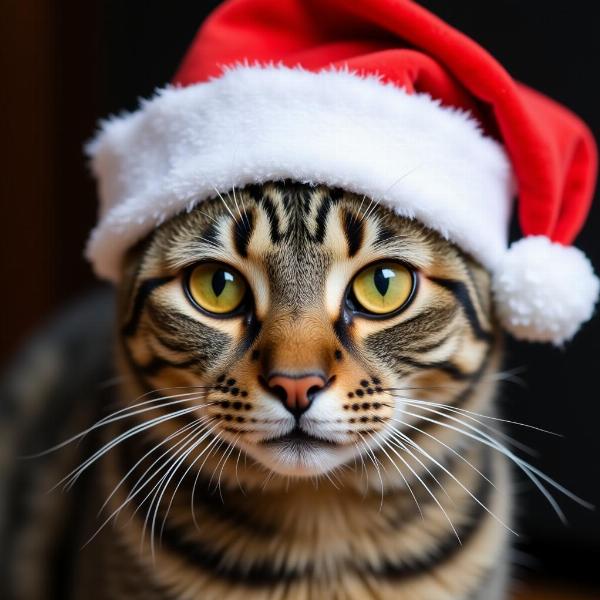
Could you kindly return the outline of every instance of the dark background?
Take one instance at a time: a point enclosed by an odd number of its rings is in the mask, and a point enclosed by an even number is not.
[[[1,227],[0,242],[0,278],[3,292],[0,314],[0,360],[5,361],[38,325],[58,307],[96,283],[81,254],[85,239],[95,220],[95,191],[81,151],[83,142],[93,134],[97,119],[112,112],[136,108],[137,98],[150,96],[154,88],[168,82],[203,17],[217,2],[213,0],[182,1],[40,0],[3,0],[0,17],[0,129],[3,173],[0,177]],[[493,3],[476,0],[429,0],[420,2],[480,42],[500,60],[513,75],[573,108],[600,136],[600,41],[594,1],[501,0]],[[600,365],[600,319],[593,320],[564,351],[509,341],[509,369],[517,367],[526,385],[505,383],[501,399],[505,416],[565,434],[563,439],[519,429],[514,434],[539,451],[533,463],[583,498],[600,506],[600,439],[597,433],[600,410],[597,382]],[[542,573],[597,584],[600,559],[600,511],[585,510],[565,498],[559,498],[570,524],[565,528],[532,486],[522,481],[516,501],[520,535],[517,558],[523,576]],[[597,200],[578,243],[600,271],[600,205]]]

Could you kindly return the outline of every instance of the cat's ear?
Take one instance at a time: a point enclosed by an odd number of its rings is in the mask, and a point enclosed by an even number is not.
[[[121,264],[121,274],[119,279],[118,294],[119,314],[128,314],[129,310],[124,304],[130,302],[134,296],[133,291],[138,279],[138,275],[142,264],[143,258],[148,247],[151,236],[139,242],[126,251],[123,257]]]

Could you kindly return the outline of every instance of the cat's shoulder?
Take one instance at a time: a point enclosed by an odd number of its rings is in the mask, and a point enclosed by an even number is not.
[[[98,413],[101,401],[110,394],[113,376],[112,349],[114,337],[114,292],[107,288],[100,288],[83,296],[52,317],[27,340],[4,369],[0,377],[0,546],[7,557],[27,555],[40,564],[50,542],[44,534],[52,529],[50,521],[60,518],[61,509],[55,504],[64,494],[51,495],[46,493],[76,457],[74,453],[84,451],[80,445],[32,458],[26,456],[43,452],[84,428]],[[16,597],[9,587],[14,575],[11,571],[18,561],[0,561],[0,597]]]

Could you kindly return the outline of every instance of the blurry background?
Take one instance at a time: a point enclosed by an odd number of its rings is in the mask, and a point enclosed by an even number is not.
[[[0,316],[0,359],[3,363],[54,310],[96,284],[81,252],[95,218],[95,191],[82,154],[82,143],[93,134],[97,119],[119,110],[135,108],[138,100],[169,80],[202,19],[218,2],[214,0],[185,1],[47,0],[2,0],[0,12],[0,60],[2,79],[0,94],[0,124],[3,173],[0,177],[2,231],[0,237],[0,280],[4,283]],[[600,39],[593,1],[497,0],[494,4],[477,0],[425,0],[420,2],[481,43],[517,78],[563,102],[584,118],[600,138]],[[511,342],[508,369],[517,368],[525,384],[505,383],[501,400],[506,417],[537,425],[565,435],[563,439],[519,429],[514,432],[522,441],[540,451],[533,463],[580,496],[600,506],[600,437],[597,432],[600,413],[597,372],[600,367],[600,319],[596,318],[565,351]],[[590,588],[600,584],[600,511],[588,511],[561,497],[570,526],[564,527],[533,486],[521,482],[516,504],[519,519],[518,574],[521,579],[550,578]],[[578,243],[600,271],[600,204],[597,200]],[[539,598],[555,597],[547,590]],[[563,596],[575,600],[575,590]]]

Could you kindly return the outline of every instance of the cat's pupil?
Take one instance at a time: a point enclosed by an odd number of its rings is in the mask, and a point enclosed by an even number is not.
[[[230,273],[222,269],[218,269],[214,274],[212,278],[212,285],[213,291],[216,297],[219,297],[223,291],[228,281],[229,282],[233,282],[233,275]]]
[[[389,288],[390,283],[390,279],[396,276],[392,269],[386,268],[376,268],[374,275],[374,283],[376,288],[381,295],[381,296],[385,296]]]

